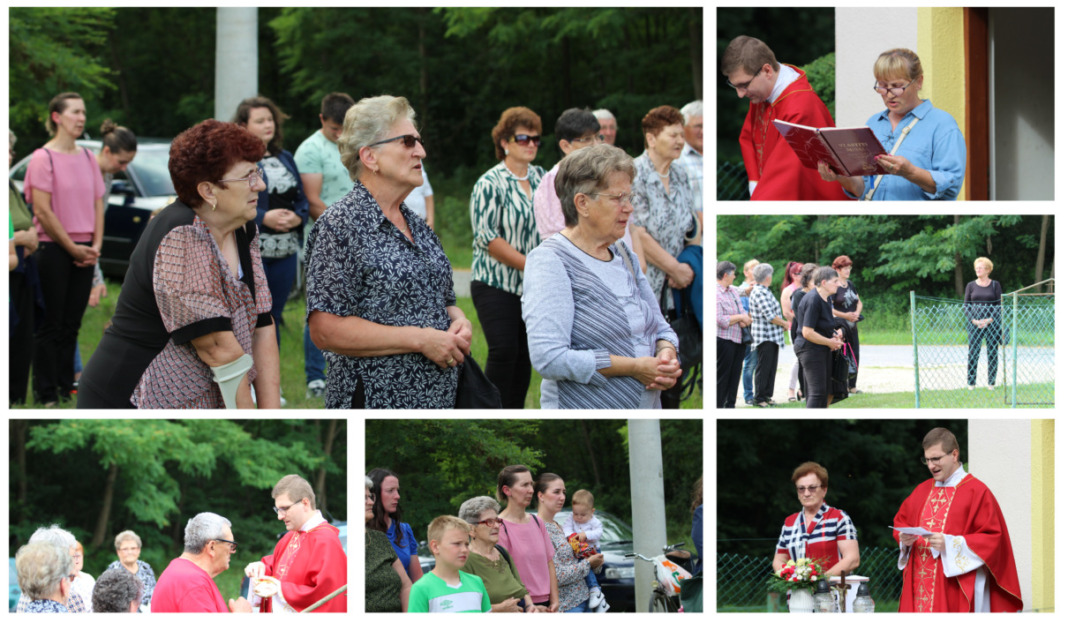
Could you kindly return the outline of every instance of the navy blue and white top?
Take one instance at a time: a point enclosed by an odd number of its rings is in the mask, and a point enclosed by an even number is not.
[[[154,572],[148,563],[142,560],[137,560],[138,570],[135,575],[143,587],[142,598],[142,606],[149,606],[157,581]],[[114,560],[107,568],[108,570],[113,569],[121,569],[128,572],[119,560]]]
[[[792,561],[805,557],[821,560],[822,569],[828,569],[839,561],[838,542],[846,540],[857,540],[856,529],[850,517],[843,511],[823,503],[812,521],[807,527],[804,523],[805,517],[804,511],[790,515],[786,518],[779,537],[776,553],[787,554]]]
[[[542,375],[541,408],[609,408],[642,409],[659,407],[659,390],[647,390],[641,382],[629,376],[606,377],[597,370],[611,366],[610,356],[647,357],[655,355],[656,340],[667,340],[678,349],[678,338],[663,317],[635,254],[627,249],[638,280],[612,247],[612,260],[604,261],[587,254],[558,232],[529,254],[526,265],[522,308],[532,365]]]
[[[343,317],[356,316],[380,325],[430,327],[445,331],[452,324],[445,307],[456,305],[450,264],[436,235],[419,216],[402,204],[401,211],[415,242],[410,241],[389,221],[365,186],[357,180],[352,190],[320,216],[309,237],[307,271],[307,314],[316,310]],[[350,408],[358,391],[363,393],[366,408],[454,408],[459,367],[441,368],[419,352],[373,357],[352,357],[324,351],[329,367],[325,403],[327,408]]]
[[[62,604],[53,600],[46,600],[40,600],[30,601],[22,612],[27,613],[69,613],[68,608]]]

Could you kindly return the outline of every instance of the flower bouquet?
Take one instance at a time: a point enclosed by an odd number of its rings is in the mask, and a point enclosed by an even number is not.
[[[767,583],[770,592],[779,593],[790,593],[790,611],[795,612],[813,612],[812,594],[816,588],[818,581],[826,578],[820,563],[810,558],[801,558],[787,561],[778,572],[773,572]]]

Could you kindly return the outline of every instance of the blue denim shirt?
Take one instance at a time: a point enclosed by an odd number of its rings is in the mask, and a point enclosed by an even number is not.
[[[966,146],[964,138],[955,120],[949,113],[935,108],[930,100],[924,100],[892,129],[888,109],[872,116],[866,123],[874,132],[886,151],[890,152],[901,133],[917,116],[920,120],[904,140],[895,155],[904,157],[916,166],[929,171],[936,185],[936,193],[927,193],[920,187],[899,176],[885,174],[872,200],[955,200],[960,191],[964,179],[966,159]],[[870,191],[876,176],[864,176],[865,195]]]

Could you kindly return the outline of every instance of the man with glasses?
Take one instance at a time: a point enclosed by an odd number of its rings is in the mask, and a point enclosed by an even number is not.
[[[748,175],[751,200],[846,200],[838,185],[823,180],[816,169],[807,169],[771,122],[776,119],[818,128],[835,126],[834,122],[827,108],[809,83],[804,72],[795,66],[779,63],[771,49],[759,39],[742,35],[731,41],[724,53],[720,70],[727,78],[727,86],[735,90],[739,98],[750,98],[749,110],[739,138],[743,158]]]
[[[894,528],[920,528],[928,533],[924,536],[893,531],[900,542],[899,568],[905,572],[899,607],[900,612],[1013,612],[1022,609],[1021,593],[1008,528],[997,501],[987,486],[963,469],[958,443],[952,432],[940,427],[930,431],[923,439],[923,462],[933,477],[917,487],[901,506],[894,520]]]
[[[224,600],[213,578],[229,568],[231,557],[237,549],[230,521],[215,513],[203,512],[190,519],[185,529],[183,554],[172,561],[160,576],[151,600],[151,612],[252,612],[252,605],[240,595],[237,599]]]
[[[347,585],[347,558],[340,542],[338,529],[327,522],[315,505],[315,495],[309,483],[299,475],[287,475],[278,482],[272,491],[275,512],[279,520],[283,521],[287,531],[276,546],[272,554],[246,566],[245,574],[251,578],[256,596],[252,602],[259,605],[261,612],[302,612]],[[315,612],[347,612],[347,598],[344,591],[316,607]]]

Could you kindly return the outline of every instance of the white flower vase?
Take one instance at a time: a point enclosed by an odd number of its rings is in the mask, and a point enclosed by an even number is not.
[[[811,592],[803,590],[791,590],[788,596],[788,608],[791,613],[813,613],[815,606],[814,598]]]

